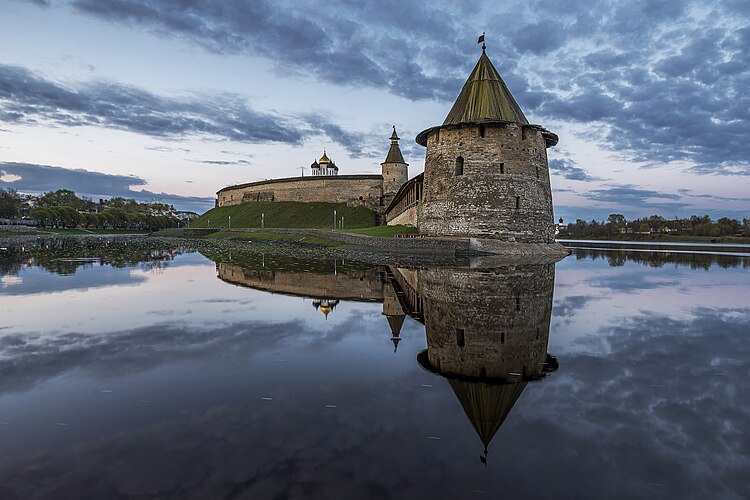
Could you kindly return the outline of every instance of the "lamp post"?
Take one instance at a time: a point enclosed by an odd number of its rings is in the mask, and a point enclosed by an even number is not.
[[[229,215],[228,218],[228,229],[231,229],[231,215]]]
[[[261,228],[264,228],[264,212],[262,212],[261,217]]]
[[[333,215],[333,229],[336,230],[337,222],[337,213],[335,209],[334,208]]]

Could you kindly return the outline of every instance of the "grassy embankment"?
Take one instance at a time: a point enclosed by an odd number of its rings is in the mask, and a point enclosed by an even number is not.
[[[208,239],[221,239],[260,242],[274,242],[293,243],[334,247],[347,244],[320,235],[290,234],[274,232],[274,228],[316,229],[333,232],[333,215],[335,210],[339,225],[343,216],[344,229],[336,228],[336,232],[356,233],[368,236],[391,237],[396,234],[412,233],[417,232],[416,228],[405,226],[375,226],[377,219],[375,211],[362,207],[352,207],[345,204],[323,203],[275,202],[255,202],[212,209],[190,223],[190,229],[200,229],[215,228],[220,230],[210,234],[196,237]],[[157,232],[161,236],[182,236],[189,233],[180,229],[167,229]],[[258,231],[261,226],[261,215],[264,221],[264,231]]]
[[[189,224],[191,228],[229,228],[229,217],[231,217],[231,229],[261,228],[261,218],[263,214],[265,228],[300,228],[333,229],[334,213],[335,209],[338,225],[344,217],[344,229],[374,227],[376,223],[376,213],[364,207],[352,207],[345,204],[325,203],[275,202],[253,202],[234,206],[213,208]]]
[[[418,229],[414,227],[401,225],[390,225],[388,226],[379,226],[356,229],[350,229],[344,230],[344,232],[360,234],[377,237],[392,237],[397,234],[414,234],[418,233]]]
[[[220,231],[204,236],[203,239],[216,239],[237,240],[257,242],[273,242],[294,243],[310,245],[318,245],[332,247],[345,245],[346,243],[332,240],[321,237],[301,234],[291,234],[262,231]]]

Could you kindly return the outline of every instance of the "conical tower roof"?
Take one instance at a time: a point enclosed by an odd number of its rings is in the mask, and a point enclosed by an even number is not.
[[[484,50],[482,54],[462,89],[452,108],[444,121],[443,126],[494,121],[514,122],[526,125],[530,124]]]
[[[398,143],[399,139],[394,126],[393,128],[393,132],[390,138],[391,144],[386,158],[383,163],[396,163],[407,164],[405,162]]]
[[[497,431],[505,420],[526,386],[526,382],[506,384],[491,384],[454,378],[449,378],[448,380],[472,425],[475,429],[486,449]]]
[[[394,337],[398,337],[400,333],[403,323],[404,323],[405,315],[387,315],[386,317],[391,330],[392,336]]]

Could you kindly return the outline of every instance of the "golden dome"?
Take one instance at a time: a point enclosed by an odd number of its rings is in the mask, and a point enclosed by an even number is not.
[[[326,319],[327,319],[328,314],[332,311],[332,308],[328,306],[322,306],[318,309],[325,315]]]
[[[324,153],[323,155],[318,162],[320,164],[330,164],[331,162],[332,161],[328,158],[326,153],[324,149]]]

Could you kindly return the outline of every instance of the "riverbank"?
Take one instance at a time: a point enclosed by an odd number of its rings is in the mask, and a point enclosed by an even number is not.
[[[279,229],[267,231],[233,231],[228,234],[213,233],[199,237],[175,237],[170,233],[163,235],[156,233],[150,236],[130,235],[20,235],[9,237],[0,237],[0,248],[42,248],[52,246],[65,249],[73,255],[78,248],[93,257],[102,249],[114,250],[119,247],[131,249],[138,248],[148,249],[162,247],[188,247],[217,256],[230,256],[244,252],[286,255],[309,260],[330,259],[344,259],[379,265],[414,266],[437,265],[502,265],[510,263],[553,263],[568,254],[561,245],[559,253],[530,253],[527,246],[521,245],[526,251],[519,250],[501,255],[480,254],[470,252],[470,241],[430,238],[379,238],[353,234],[328,231]]]
[[[567,248],[615,250],[646,251],[676,252],[683,253],[709,253],[722,254],[727,253],[750,254],[750,242],[742,244],[733,243],[705,242],[668,242],[634,241],[560,239],[556,240]]]
[[[672,235],[661,233],[654,233],[652,234],[621,234],[598,237],[590,236],[592,237],[579,238],[558,236],[558,241],[609,241],[632,242],[671,243],[719,243],[742,244],[750,244],[750,237],[722,236],[718,237],[710,236],[676,235]]]

